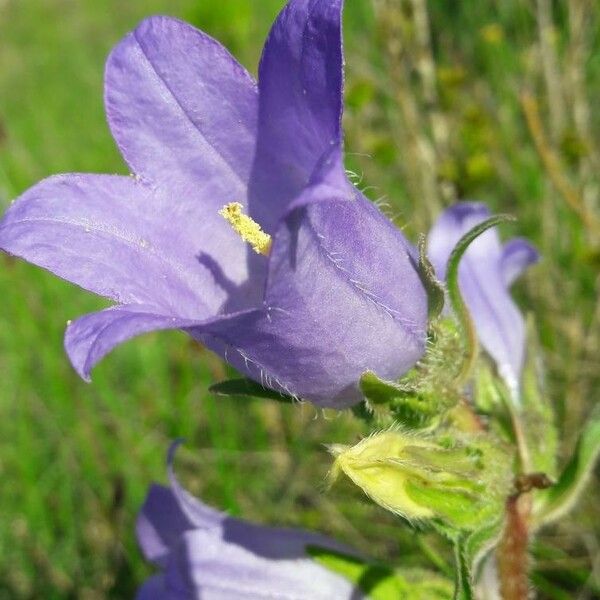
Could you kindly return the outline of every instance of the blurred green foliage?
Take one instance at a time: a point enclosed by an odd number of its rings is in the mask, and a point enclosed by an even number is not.
[[[195,493],[223,508],[259,521],[321,528],[379,557],[401,557],[403,567],[445,568],[445,549],[423,534],[417,539],[426,559],[419,558],[407,529],[345,487],[323,494],[322,483],[329,464],[322,442],[354,443],[361,429],[347,414],[332,415],[311,408],[212,397],[207,385],[225,376],[224,367],[181,333],[152,334],[120,347],[95,370],[93,384],[87,386],[73,373],[61,348],[66,320],[103,306],[103,302],[32,267],[2,256],[0,260],[0,472],[3,482],[0,492],[0,599],[130,598],[149,570],[138,553],[132,532],[135,515],[150,480],[164,480],[164,456],[168,440],[183,435],[190,441],[177,460],[184,479]],[[547,366],[547,397],[558,409],[566,456],[598,395],[600,376],[599,230],[600,114],[594,103],[600,92],[600,9],[593,0],[462,0],[349,0],[346,12],[348,166],[359,185],[412,235],[427,229],[438,210],[457,198],[479,199],[520,218],[515,230],[533,239],[545,258],[516,288],[521,306],[535,313]],[[223,42],[255,74],[263,39],[283,0],[101,0],[0,0],[0,207],[41,178],[57,172],[82,171],[127,173],[105,125],[102,103],[102,65],[111,47],[144,16],[161,12],[189,20]],[[574,517],[537,539],[535,583],[547,598],[592,597],[598,588],[598,487],[593,488]],[[531,100],[526,119],[522,98]]]

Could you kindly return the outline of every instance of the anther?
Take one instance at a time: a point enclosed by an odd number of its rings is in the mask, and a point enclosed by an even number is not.
[[[245,242],[249,243],[256,253],[268,256],[272,245],[272,239],[270,235],[261,230],[260,225],[247,215],[243,213],[243,205],[237,202],[233,202],[224,206],[218,213],[225,218],[236,232]]]

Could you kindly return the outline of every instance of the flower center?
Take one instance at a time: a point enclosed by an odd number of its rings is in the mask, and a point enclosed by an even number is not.
[[[262,231],[260,225],[254,221],[251,217],[243,213],[243,205],[237,202],[233,202],[225,205],[219,212],[230,224],[234,230],[245,242],[249,243],[256,253],[268,256],[272,245],[272,239],[270,235]]]

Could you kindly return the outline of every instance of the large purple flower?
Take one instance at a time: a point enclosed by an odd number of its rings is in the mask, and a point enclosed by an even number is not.
[[[108,120],[115,139],[134,176],[130,177],[75,174],[48,178],[23,194],[0,221],[0,247],[117,303],[112,308],[80,318],[68,327],[64,344],[75,369],[86,379],[93,365],[118,344],[138,334],[159,329],[182,328],[254,380],[325,406],[347,406],[360,399],[356,381],[368,369],[390,380],[405,373],[423,353],[426,327],[426,296],[413,262],[413,251],[401,233],[347,181],[342,160],[342,113],[343,63],[341,29],[342,0],[291,0],[275,22],[264,49],[257,83],[220,44],[185,23],[164,16],[146,19],[114,49],[107,63],[105,97]],[[274,240],[268,257],[255,255],[218,214],[220,207],[238,201]]]
[[[162,572],[148,580],[138,593],[137,600],[228,600],[234,598],[253,600],[272,598],[291,600],[316,600],[345,599],[360,600],[364,596],[349,581],[321,566],[308,556],[307,547],[311,546],[349,553],[347,548],[330,539],[318,534],[300,530],[264,527],[231,517],[207,506],[194,498],[181,487],[174,475],[171,465],[175,446],[170,451],[169,468],[170,487],[152,485],[137,520],[137,536],[145,557],[161,568]]]
[[[472,318],[481,344],[494,360],[500,374],[514,394],[518,393],[520,377],[525,355],[525,326],[523,317],[510,295],[510,287],[527,267],[538,260],[538,253],[526,239],[516,238],[503,245],[495,229],[490,229],[477,238],[466,251],[459,267],[459,285]],[[428,236],[428,254],[440,279],[445,279],[447,262],[454,247],[463,235],[492,215],[483,203],[461,202],[447,209],[439,218]]]

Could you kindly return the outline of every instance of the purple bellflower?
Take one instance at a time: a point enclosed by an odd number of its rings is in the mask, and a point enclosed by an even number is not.
[[[535,248],[525,239],[515,238],[502,245],[495,227],[481,234],[467,250],[459,267],[459,285],[475,326],[481,344],[495,362],[499,373],[513,394],[518,395],[520,378],[525,356],[525,325],[523,317],[510,295],[510,287],[528,266],[536,262],[539,256]],[[491,217],[490,211],[484,204],[475,202],[461,202],[443,212],[430,232],[428,238],[428,255],[440,279],[445,279],[447,262],[454,247],[463,235],[480,223]]]
[[[169,452],[169,487],[152,485],[137,520],[137,537],[145,557],[163,571],[148,580],[138,592],[137,600],[229,600],[234,598],[253,600],[272,598],[287,600],[315,600],[346,599],[359,600],[364,597],[347,579],[326,569],[308,556],[307,547],[312,546],[353,555],[346,547],[322,535],[296,529],[286,529],[261,526],[228,516],[200,502],[180,486],[172,470],[172,461],[176,445]]]
[[[427,301],[414,261],[414,251],[400,232],[347,180],[342,158],[343,62],[341,27],[342,0],[291,0],[279,15],[266,42],[260,64],[258,84],[219,43],[185,23],[166,17],[153,17],[144,21],[112,51],[105,70],[105,105],[110,129],[133,175],[129,177],[85,174],[60,175],[46,179],[23,194],[9,209],[0,224],[0,248],[116,303],[113,307],[78,319],[66,329],[65,348],[77,372],[87,380],[93,366],[115,346],[143,332],[164,329],[183,329],[246,375],[272,388],[328,406],[345,407],[361,399],[356,381],[368,369],[389,380],[401,376],[420,358],[425,345]],[[256,255],[219,214],[220,208],[238,202],[271,239],[267,256]]]

